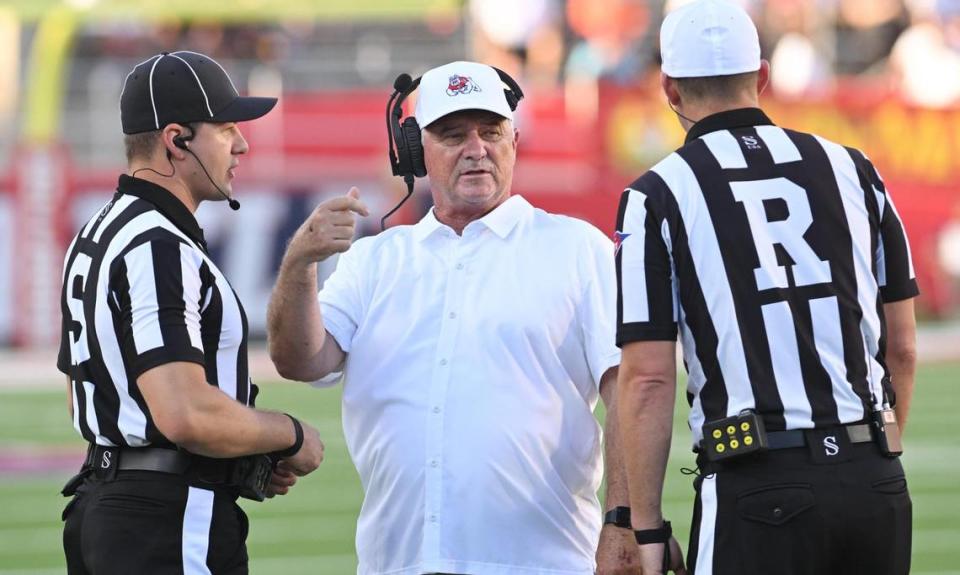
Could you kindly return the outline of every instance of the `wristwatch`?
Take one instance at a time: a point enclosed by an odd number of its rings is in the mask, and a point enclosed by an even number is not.
[[[632,529],[631,520],[631,511],[629,507],[619,506],[606,512],[604,516],[604,524],[611,524],[617,527],[629,529]]]

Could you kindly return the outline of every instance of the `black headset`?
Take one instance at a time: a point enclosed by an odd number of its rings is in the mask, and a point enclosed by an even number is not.
[[[192,132],[187,136],[177,135],[172,140],[174,146],[192,155],[204,172],[210,182],[227,201],[230,208],[235,211],[240,209],[240,203],[225,193],[213,179],[196,153],[189,149],[188,142],[194,138],[194,129],[192,125],[186,124]],[[164,178],[172,178],[176,173],[176,167],[173,163],[173,156],[168,148],[166,151],[166,157],[171,167],[171,174],[164,174],[150,167],[142,167],[132,172],[131,177],[136,177],[136,174],[141,171],[147,171],[152,172]]]
[[[175,136],[172,140],[173,144],[178,148],[190,152],[187,142],[193,139],[193,134],[185,137],[181,135]]]
[[[188,142],[193,139],[195,133],[193,127],[188,125],[191,129],[191,133],[187,136],[177,135],[172,140],[173,144],[178,148],[185,151],[193,156],[204,172],[210,182],[214,187],[227,201],[230,208],[235,211],[240,209],[240,203],[236,200],[232,198],[221,189],[213,179],[196,153],[189,149]],[[169,158],[169,150],[168,155]]]
[[[415,177],[424,177],[427,173],[424,158],[424,151],[421,138],[421,128],[413,115],[401,120],[403,113],[403,102],[419,86],[422,76],[413,80],[409,74],[403,73],[398,76],[394,83],[394,91],[387,102],[386,115],[388,138],[388,151],[393,175],[403,177],[408,189],[407,194],[400,203],[381,218],[381,229],[385,228],[385,220],[400,208],[412,194]],[[491,66],[505,85],[504,94],[510,110],[515,111],[519,103],[524,97],[523,91],[515,80],[502,70]]]

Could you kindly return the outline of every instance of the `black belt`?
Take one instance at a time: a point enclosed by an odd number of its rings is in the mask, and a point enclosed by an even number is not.
[[[143,471],[165,473],[180,476],[199,487],[223,489],[234,495],[260,501],[269,495],[269,480],[276,461],[264,454],[224,459],[204,457],[179,450],[151,447],[138,448],[90,445],[81,472],[67,483],[62,492],[66,496],[74,495],[91,474],[96,480],[106,482],[113,481],[119,471]]]
[[[149,471],[179,474],[183,474],[190,466],[192,457],[188,454],[177,450],[151,447],[133,448],[93,445],[88,450],[86,463],[96,472],[100,469],[104,472],[111,469],[127,471]]]
[[[786,431],[767,431],[767,448],[771,450],[804,447],[808,444],[806,437],[806,430],[790,430]],[[864,424],[852,424],[839,427],[838,430],[845,431],[851,444],[862,443],[869,443],[874,441],[870,424],[862,423]]]
[[[228,482],[234,459],[215,459],[194,455],[180,450],[151,447],[126,447],[91,445],[88,450],[85,466],[98,478],[112,478],[116,471],[147,471],[179,475],[213,484]]]

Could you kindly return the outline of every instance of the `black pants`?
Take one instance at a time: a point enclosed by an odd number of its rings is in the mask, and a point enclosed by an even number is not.
[[[248,573],[245,541],[248,529],[247,517],[236,503],[236,497],[226,492],[192,487],[181,476],[143,471],[119,471],[113,481],[87,480],[62,512],[65,523],[63,539],[69,575],[222,574],[239,575]]]
[[[812,447],[777,450],[712,467],[701,459],[701,469],[707,471],[694,482],[697,493],[688,556],[695,575],[828,575],[908,575],[910,566],[912,506],[900,460],[883,457],[874,443],[844,445],[843,452],[834,458],[821,457]]]

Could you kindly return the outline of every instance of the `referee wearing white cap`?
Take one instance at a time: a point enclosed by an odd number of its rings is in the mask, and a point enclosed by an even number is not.
[[[426,71],[420,80],[415,115],[403,121],[402,142],[419,148],[413,155],[429,177],[434,208],[416,224],[393,227],[350,244],[352,233],[323,239],[318,232],[352,220],[352,214],[320,206],[290,241],[271,301],[268,320],[271,354],[281,374],[294,379],[314,380],[343,372],[343,423],[346,441],[366,494],[356,527],[360,575],[418,575],[428,573],[484,575],[594,575],[597,548],[602,573],[619,555],[637,554],[629,531],[611,526],[602,529],[597,491],[601,481],[601,430],[592,413],[601,395],[609,409],[620,354],[614,343],[613,243],[589,223],[539,210],[511,191],[519,135],[511,119],[522,92],[513,80],[493,67],[471,62],[455,62]],[[626,506],[625,484],[616,451],[608,463],[608,504]],[[342,251],[335,271],[317,294],[316,262]],[[419,82],[396,82],[397,95],[411,95]]]
[[[75,429],[90,445],[82,471],[67,484],[62,493],[72,498],[65,509],[63,541],[69,575],[247,574],[247,517],[235,501],[240,496],[255,499],[286,493],[299,476],[312,472],[322,460],[323,446],[314,428],[284,414],[254,409],[256,386],[250,381],[247,360],[247,319],[241,302],[209,254],[194,212],[201,202],[229,199],[239,159],[249,149],[237,123],[261,117],[274,107],[276,98],[241,97],[218,62],[202,54],[180,51],[155,55],[134,67],[125,80],[119,109],[129,167],[112,199],[84,225],[66,253],[61,303],[63,319],[58,368],[67,376],[70,411]]]
[[[635,534],[640,547],[644,574],[682,569],[679,550],[661,513],[661,494],[670,440],[676,379],[675,346],[679,336],[688,375],[689,421],[700,474],[695,483],[697,495],[688,555],[691,572],[705,574],[907,574],[910,568],[911,504],[901,463],[899,432],[906,422],[913,387],[915,354],[914,298],[918,292],[905,233],[890,194],[871,162],[861,153],[816,136],[777,127],[757,106],[769,76],[769,64],[761,59],[756,27],[741,7],[717,0],[700,0],[669,14],[661,26],[662,89],[687,133],[685,144],[625,189],[618,212],[618,342],[624,354],[618,381],[618,402]]]

